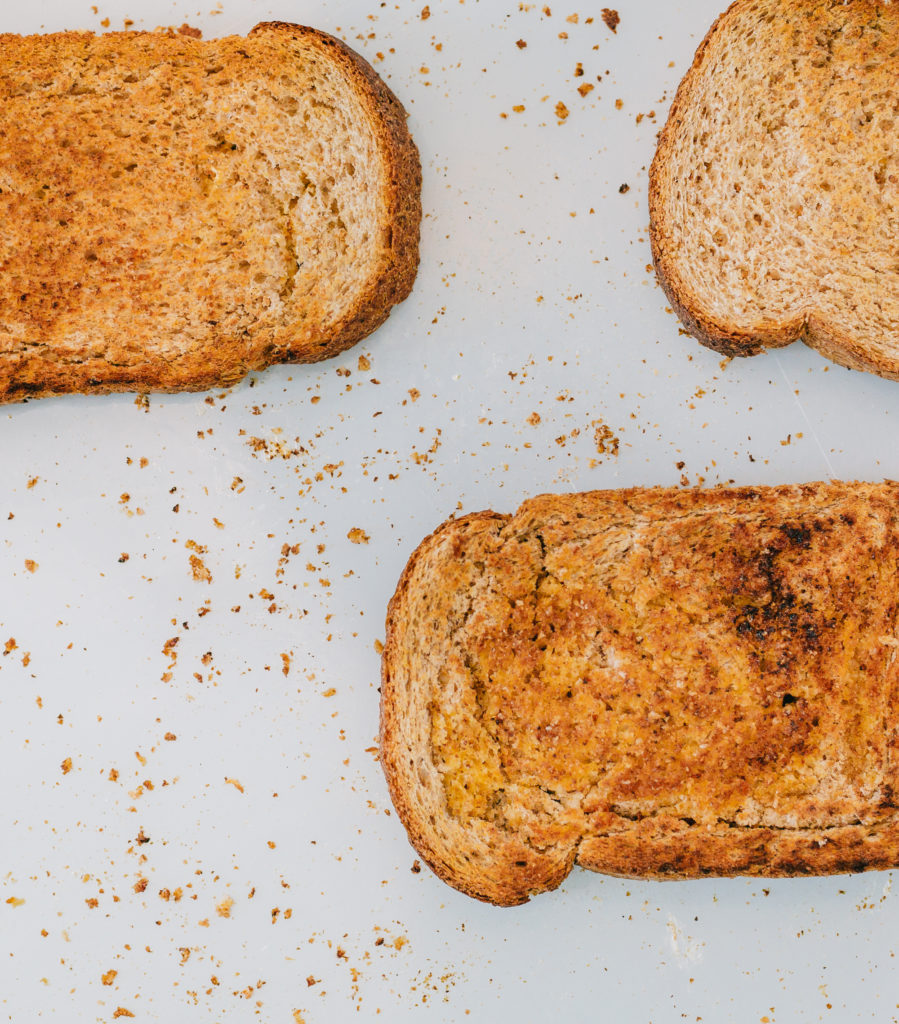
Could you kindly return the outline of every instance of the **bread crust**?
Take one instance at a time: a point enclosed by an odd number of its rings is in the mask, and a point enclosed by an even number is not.
[[[406,111],[398,99],[366,60],[339,39],[316,29],[284,22],[262,22],[251,31],[250,36],[265,31],[283,31],[314,42],[332,57],[358,85],[359,91],[364,95],[387,170],[383,187],[387,197],[387,216],[389,243],[385,248],[378,273],[372,275],[367,286],[359,296],[355,306],[334,329],[334,336],[322,342],[314,353],[289,353],[287,362],[311,362],[333,357],[369,335],[387,319],[393,306],[404,300],[411,292],[418,270],[422,179],[419,153],[408,129]]]
[[[422,694],[415,690],[404,661],[407,624],[417,615],[416,602],[421,595],[413,580],[423,573],[428,576],[436,553],[439,562],[441,551],[455,552],[447,561],[458,560],[458,543],[468,537],[489,536],[507,524],[509,517],[485,511],[445,522],[419,545],[408,562],[388,607],[382,667],[380,726],[380,759],[393,803],[415,849],[437,876],[462,892],[484,902],[510,907],[527,901],[530,893],[557,888],[572,869],[573,853],[543,855],[519,839],[486,824],[469,829],[446,815],[439,781],[425,749],[428,742],[422,728]],[[452,588],[441,587],[432,593],[443,599],[438,614],[451,615]],[[435,832],[435,818],[440,817],[446,834]],[[444,572],[451,567],[443,563],[437,571]]]
[[[735,876],[819,875],[899,866],[899,793],[896,638],[899,599],[889,584],[899,560],[899,484],[816,483],[789,487],[698,490],[638,489],[534,498],[509,517],[486,511],[445,523],[419,545],[405,569],[389,606],[382,669],[380,758],[394,805],[416,851],[450,886],[481,900],[508,907],[559,885],[574,864],[618,876],[659,879]]]
[[[679,268],[683,258],[682,244],[677,237],[678,225],[673,222],[668,202],[673,176],[672,164],[678,145],[678,134],[683,125],[694,117],[694,102],[702,76],[727,43],[733,26],[745,12],[758,5],[756,0],[735,0],[712,25],[695,53],[694,59],[677,90],[650,168],[649,185],[650,240],[654,269],[670,305],[687,330],[700,343],[728,357],[748,357],[800,341],[847,368],[873,373],[889,379],[899,380],[899,356],[867,349],[864,342],[814,309],[813,296],[808,307],[780,319],[759,319],[753,324],[741,327],[732,318],[711,313],[702,297],[685,280]],[[840,5],[847,18],[861,22],[880,13],[879,6],[871,0],[853,0],[847,5]],[[813,19],[815,15],[808,5],[794,0],[778,0],[778,17],[785,22],[802,17]],[[833,9],[833,4],[817,2],[814,9]]]
[[[5,329],[0,308],[0,403],[65,393],[101,393],[119,391],[194,391],[235,384],[247,374],[280,362],[312,362],[332,357],[366,337],[386,320],[393,306],[408,296],[416,276],[419,252],[421,170],[418,152],[408,130],[404,108],[367,62],[339,40],[312,28],[281,22],[258,24],[245,39],[248,53],[254,41],[295,39],[332,74],[344,80],[364,113],[364,131],[370,132],[384,174],[378,183],[383,217],[369,229],[377,238],[376,256],[337,319],[317,323],[322,304],[303,306],[284,309],[295,320],[253,322],[233,334],[215,328],[219,314],[226,320],[231,310],[217,310],[206,335],[166,338],[167,345],[129,338],[129,322],[118,321],[113,330],[95,324],[98,307],[82,309],[82,322],[91,325],[101,341],[87,345],[78,338],[48,338],[47,329],[53,322],[53,311],[36,306],[31,328],[23,335],[12,319]],[[50,36],[0,37],[0,43],[30,48],[38,61],[67,60],[77,54],[90,71],[95,47],[113,45],[127,55],[129,46],[178,47],[174,60],[206,60],[216,46],[229,40],[196,41],[163,33],[111,33],[101,36],[71,31]],[[221,259],[220,251],[208,253],[208,267],[196,260],[196,294],[202,294]],[[17,281],[24,301],[45,286],[37,279]],[[62,124],[56,128],[60,138],[79,127]],[[213,126],[192,125],[191,131],[212,133]],[[149,196],[147,203],[165,204],[166,196]],[[44,172],[39,165],[34,168],[36,183]],[[123,78],[129,73],[125,60],[120,71]],[[272,76],[290,69],[272,67]],[[105,185],[101,179],[96,186],[101,196]],[[3,178],[3,157],[0,151],[0,174]],[[61,233],[59,246],[68,243]]]

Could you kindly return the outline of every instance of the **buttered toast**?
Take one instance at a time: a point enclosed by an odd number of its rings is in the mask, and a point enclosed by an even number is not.
[[[797,486],[702,490],[642,489],[536,497],[511,516],[485,512],[446,522],[412,556],[390,605],[383,662],[380,756],[394,804],[416,850],[442,878],[463,892],[498,905],[513,905],[560,884],[574,864],[611,874],[644,878],[835,873],[899,866],[897,612],[899,608],[899,484],[816,483]]]

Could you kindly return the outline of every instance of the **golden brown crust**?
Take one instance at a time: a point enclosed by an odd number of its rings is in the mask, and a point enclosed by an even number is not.
[[[471,583],[481,550],[509,519],[486,511],[446,522],[421,543],[408,562],[387,611],[385,650],[382,661],[380,755],[392,801],[415,849],[438,876],[473,898],[509,907],[527,901],[528,893],[556,888],[568,874],[574,861],[572,851],[544,854],[484,821],[465,828],[446,816],[443,806],[442,784],[425,748],[429,745],[427,697],[414,687],[409,661],[420,653],[408,647],[405,634],[411,621],[418,621],[422,630],[438,638],[448,622],[464,616],[465,588]],[[429,578],[435,571],[440,573],[441,586],[421,589],[421,577]]]
[[[675,313],[693,337],[704,345],[729,357],[750,356],[801,341],[842,366],[899,380],[899,357],[895,349],[898,327],[885,312],[886,329],[873,332],[878,341],[872,346],[851,321],[859,290],[885,286],[856,284],[843,293],[842,303],[850,315],[840,320],[815,307],[815,281],[793,310],[784,315],[766,315],[758,295],[747,303],[759,305],[756,317],[737,319],[734,312],[712,312],[707,298],[683,274],[685,249],[716,244],[711,234],[719,225],[717,210],[686,230],[671,211],[671,197],[674,187],[691,188],[687,182],[676,182],[674,166],[686,127],[700,133],[705,127],[698,107],[709,101],[702,92],[703,77],[720,62],[733,61],[731,102],[738,104],[747,89],[739,63],[748,59],[768,71],[767,39],[776,34],[769,22],[798,26],[794,38],[814,39],[816,31],[827,37],[834,13],[854,30],[844,35],[859,47],[856,57],[833,58],[834,74],[863,84],[869,75],[871,96],[893,86],[895,49],[889,56],[874,49],[873,61],[864,30],[867,24],[888,17],[893,20],[886,34],[896,43],[896,14],[871,0],[856,0],[838,5],[820,1],[810,5],[796,0],[779,0],[758,16],[757,52],[749,59],[742,52],[733,59],[727,49],[734,48],[741,20],[763,6],[756,0],[734,0],[709,29],[677,90],[650,169],[649,184],[650,237],[653,263],[660,283]],[[845,239],[835,225],[811,223],[808,232],[831,245],[820,273],[829,272],[845,254]],[[788,177],[815,162],[816,153],[803,151],[797,142],[794,168],[786,168]],[[771,255],[760,250],[776,248],[779,240],[775,237],[757,244],[756,257],[761,264]],[[754,154],[738,165],[749,175],[764,175]],[[821,136],[814,148],[828,154],[827,167],[840,159],[840,149],[831,152]],[[770,59],[785,62],[789,44],[780,39]],[[781,199],[772,181],[766,206],[776,211]],[[721,142],[725,150],[739,149],[744,140],[736,137]],[[866,175],[877,168],[865,168],[865,180],[855,182],[852,191],[869,188]],[[706,284],[716,288],[715,267],[709,266]],[[763,92],[760,102],[785,102],[781,96],[767,101]],[[881,222],[893,215],[879,211]],[[887,192],[887,209],[894,209]],[[863,144],[857,140],[851,144],[857,149]],[[733,243],[722,239],[723,248]]]
[[[418,269],[421,210],[421,168],[418,150],[408,130],[406,110],[367,61],[339,39],[315,29],[283,22],[264,22],[256,26],[249,35],[264,31],[285,31],[307,39],[312,38],[356,81],[360,93],[365,96],[371,119],[385,163],[384,191],[387,198],[386,220],[388,237],[377,272],[372,274],[368,286],[360,295],[355,307],[334,330],[334,337],[322,341],[314,353],[290,354],[289,361],[308,362],[329,358],[350,347],[377,329],[387,318],[393,306],[405,299],[411,292]]]
[[[395,806],[415,848],[441,877],[463,892],[500,905],[513,905],[560,883],[573,863],[606,873],[646,878],[833,873],[899,866],[899,815],[896,808],[899,675],[895,575],[899,567],[899,485],[890,482],[688,491],[639,489],[535,498],[510,518],[485,512],[447,523],[421,544],[407,566],[389,608],[382,680],[381,760]]]
[[[340,41],[313,29],[282,23],[262,23],[248,37],[203,41],[167,33],[69,33],[30,37],[0,36],[0,47],[10,58],[0,72],[0,94],[11,119],[0,152],[0,201],[5,190],[7,250],[0,245],[0,273],[7,276],[0,294],[0,402],[70,392],[199,390],[234,384],[249,372],[280,362],[309,362],[331,357],[371,333],[410,292],[418,266],[421,165],[400,104],[367,63]],[[292,129],[284,113],[291,92],[303,88],[302,75],[291,85],[295,56],[316,66],[319,87],[347,97],[344,121],[358,111],[355,144],[381,176],[372,187],[380,210],[359,247],[349,249],[343,262],[356,277],[338,293],[328,294],[330,274],[314,277],[323,247],[340,243],[344,215],[335,205],[327,241],[320,235],[328,215],[320,187],[314,222],[297,222],[307,195],[291,192],[295,170],[267,150],[274,145],[269,123],[285,136]],[[32,88],[20,70],[30,63],[50,87],[43,90],[54,142],[27,140],[17,120]],[[169,158],[180,144],[186,156],[171,190],[156,182],[142,195],[134,184],[156,151]],[[273,86],[264,97],[269,121],[245,129],[246,146],[226,145],[244,117],[254,117],[255,98],[240,92],[245,67],[257,83],[270,74]],[[138,145],[132,124],[116,127],[115,76],[139,94],[117,110],[145,104],[146,137]],[[247,149],[244,168],[227,164],[230,149]],[[155,236],[137,231],[129,251],[128,224],[144,227],[152,219]],[[166,302],[166,262],[180,291]],[[93,182],[72,170],[96,165]],[[94,120],[88,136],[79,96]],[[16,196],[30,178],[34,195]],[[312,114],[329,109],[327,95]],[[301,281],[304,252],[312,253]],[[210,199],[208,181],[222,193]],[[298,270],[289,269],[297,245]],[[169,80],[155,70],[171,68]],[[29,272],[29,246],[36,256]]]

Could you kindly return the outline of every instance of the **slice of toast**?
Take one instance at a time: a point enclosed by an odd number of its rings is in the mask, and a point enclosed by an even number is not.
[[[418,264],[421,165],[401,105],[365,61],[337,39],[306,27],[267,22],[243,36],[204,41],[174,32],[0,36],[0,402],[66,392],[197,390],[229,384],[274,362],[312,362],[335,355],[373,331],[412,287]]]
[[[729,356],[752,355],[800,339],[842,365],[899,380],[899,151],[896,146],[896,106],[899,101],[899,5],[862,0],[737,0],[713,25],[678,90],[650,172],[649,198],[653,257],[661,284],[677,314],[698,341]]]
[[[484,512],[446,523],[414,552],[390,604],[383,661],[380,757],[395,806],[415,848],[440,877],[467,894],[500,905],[514,905],[561,882],[574,864],[614,875],[647,878],[838,873],[899,866],[899,626],[899,483],[816,483],[788,487],[699,490],[640,489],[540,497],[524,503],[513,517]]]

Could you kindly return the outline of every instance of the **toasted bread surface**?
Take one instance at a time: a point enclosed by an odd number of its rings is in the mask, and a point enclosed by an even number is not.
[[[315,30],[283,23],[265,23],[243,36],[204,41],[174,33],[64,33],[42,36],[0,36],[0,342],[0,401],[65,392],[193,390],[234,383],[247,373],[277,362],[315,361],[334,355],[374,330],[411,288],[417,268],[420,213],[420,164],[399,103],[364,60],[339,41]]]
[[[895,241],[899,224],[899,161],[896,149],[895,109],[899,93],[899,5],[862,0],[736,0],[709,31],[677,92],[651,168],[649,195],[653,257],[661,284],[680,319],[702,343],[730,356],[751,355],[801,339],[842,365],[899,380],[899,271]]]
[[[797,486],[699,491],[631,490],[541,497],[526,502],[513,517],[484,513],[449,522],[422,543],[408,564],[389,609],[382,681],[381,760],[395,805],[415,848],[440,876],[463,892],[500,905],[513,905],[560,883],[574,863],[605,873],[646,878],[837,873],[899,865],[899,815],[897,811],[897,571],[899,560],[899,485],[820,483]]]

